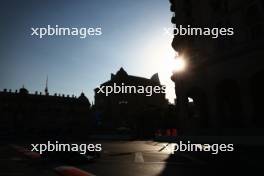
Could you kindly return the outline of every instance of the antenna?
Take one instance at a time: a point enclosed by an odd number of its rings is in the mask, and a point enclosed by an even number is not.
[[[48,90],[48,74],[46,80],[45,95],[49,95]]]

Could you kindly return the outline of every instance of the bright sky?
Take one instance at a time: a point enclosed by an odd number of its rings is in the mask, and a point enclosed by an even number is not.
[[[5,0],[1,2],[0,11],[0,89],[19,89],[24,85],[31,92],[40,91],[44,92],[46,76],[48,75],[49,79],[49,92],[52,94],[57,93],[74,95],[79,96],[82,91],[86,94],[90,101],[93,101],[94,89],[102,83],[110,79],[110,74],[115,73],[122,67],[126,70],[128,74],[133,75],[150,78],[153,74],[158,72],[160,77],[161,83],[167,85],[167,97],[172,103],[175,96],[174,89],[174,85],[170,78],[173,68],[174,51],[171,46],[172,37],[164,34],[164,29],[172,26],[170,20],[172,15],[170,11],[170,5],[168,0],[80,0],[73,1],[51,0],[44,1],[30,0],[23,1],[18,0]],[[101,27],[103,32],[102,36],[94,37],[83,39],[68,37],[53,37],[42,39],[38,39],[31,36],[30,27],[38,27],[47,26],[48,24],[66,27]]]

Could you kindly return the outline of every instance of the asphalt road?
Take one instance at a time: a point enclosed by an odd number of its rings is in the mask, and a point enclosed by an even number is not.
[[[101,143],[103,149],[101,153],[101,157],[93,162],[81,164],[72,165],[73,167],[92,174],[102,176],[116,175],[125,176],[136,176],[175,175],[179,176],[197,175],[213,174],[214,175],[222,175],[228,173],[228,175],[233,172],[237,174],[243,171],[242,167],[233,163],[223,166],[219,165],[213,166],[205,159],[204,160],[191,154],[178,153],[171,155],[169,150],[163,146],[169,144],[151,141],[96,141],[96,143]],[[58,168],[71,166],[63,162],[51,161],[48,163],[42,161],[42,158],[37,155],[32,154],[29,150],[24,150],[30,144],[17,144],[13,145],[2,145],[0,148],[0,176],[32,175],[47,176],[59,175],[62,174],[57,172]],[[75,176],[74,174],[70,173],[69,176]]]

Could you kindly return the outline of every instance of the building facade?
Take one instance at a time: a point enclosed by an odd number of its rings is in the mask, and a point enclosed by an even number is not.
[[[165,93],[152,93],[151,97],[144,93],[137,93],[133,92],[127,93],[112,93],[108,95],[99,92],[99,88],[95,88],[95,107],[98,112],[101,116],[102,125],[107,128],[114,129],[121,127],[129,128],[135,131],[144,129],[150,133],[156,128],[162,117],[163,109],[167,107],[168,102],[165,98]],[[100,87],[105,86],[123,85],[128,86],[141,86],[145,88],[148,86],[155,87],[163,87],[160,83],[159,78],[157,74],[153,75],[151,79],[128,75],[126,71],[122,68],[115,74],[111,74],[111,79],[108,81],[100,85]]]
[[[171,46],[181,55],[183,55],[188,64],[187,69],[179,73],[175,73],[171,79],[175,82],[177,98],[177,105],[181,110],[180,117],[182,131],[187,134],[198,134],[202,133],[211,134],[234,135],[242,135],[259,134],[264,126],[264,112],[262,107],[264,95],[263,87],[264,71],[264,66],[263,62],[264,54],[263,42],[264,22],[264,1],[260,0],[243,1],[235,0],[170,0],[171,4],[171,11],[173,12],[172,23],[176,25],[190,25],[194,27],[206,27],[210,28],[219,27],[234,28],[234,36],[229,36],[221,37],[214,39],[202,36],[183,36],[175,35]],[[193,99],[193,103],[188,103],[188,97]]]
[[[59,95],[55,94],[53,96],[49,95],[47,89],[45,94],[35,92],[35,94],[31,94],[24,87],[17,91],[14,92],[6,90],[0,91],[0,123],[1,127],[0,134],[8,136],[18,135],[33,136],[42,136],[49,135],[53,137],[58,135],[62,135],[83,134],[89,131],[90,121],[90,103],[83,93],[77,98],[73,96],[72,97],[63,95]]]

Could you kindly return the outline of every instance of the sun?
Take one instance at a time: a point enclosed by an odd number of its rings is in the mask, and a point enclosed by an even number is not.
[[[176,72],[181,72],[185,70],[186,66],[186,62],[183,58],[183,57],[180,56],[175,58],[173,71]]]

